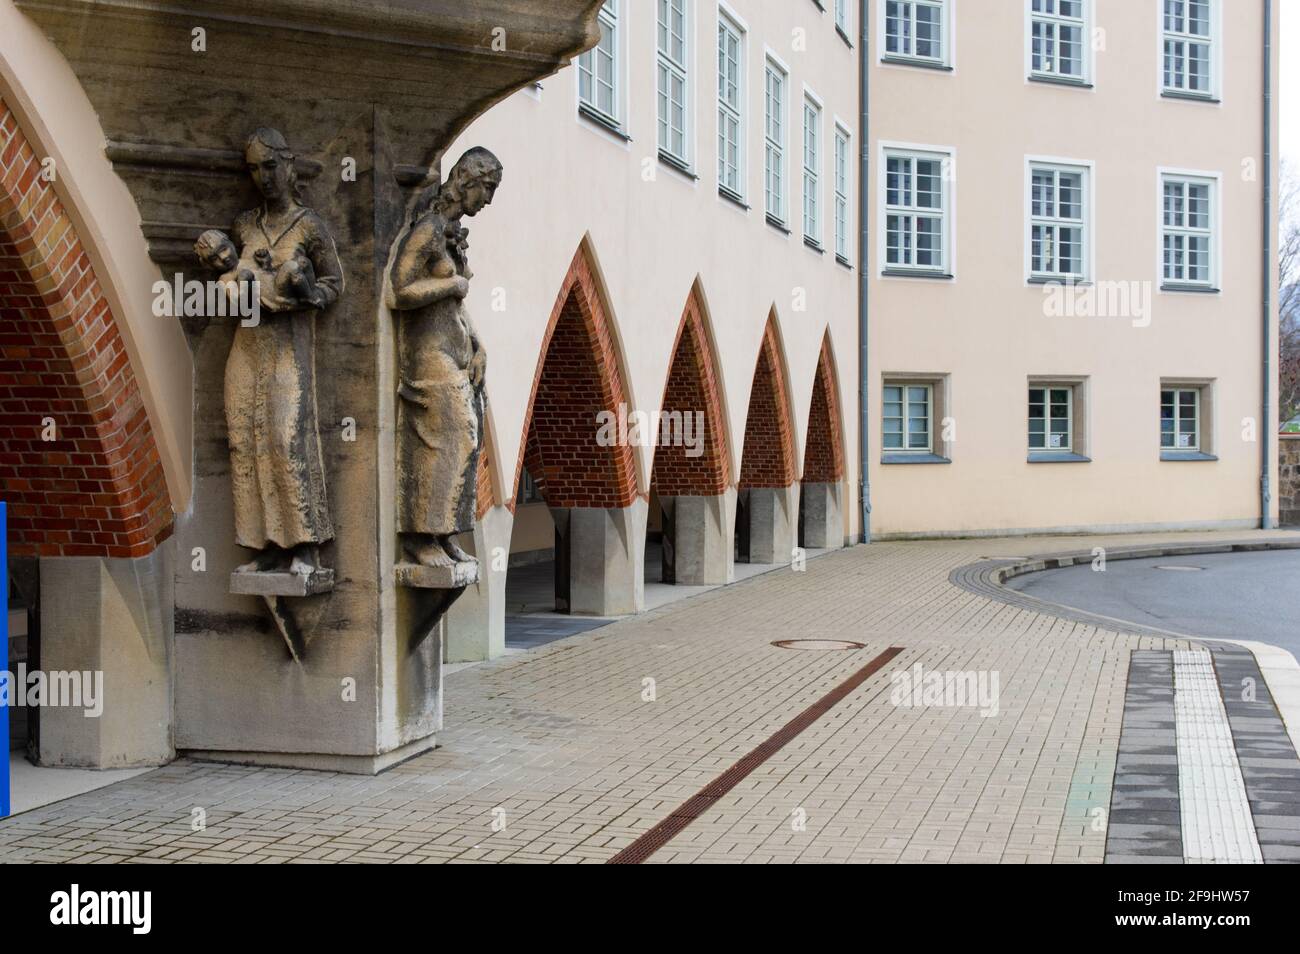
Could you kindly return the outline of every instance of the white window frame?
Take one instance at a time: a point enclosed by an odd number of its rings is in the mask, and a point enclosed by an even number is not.
[[[688,172],[693,169],[693,126],[692,119],[693,93],[690,68],[693,55],[692,0],[655,0],[655,117],[656,139],[659,157],[668,163]],[[659,42],[660,9],[663,4],[668,4],[670,32],[673,4],[681,4],[682,22],[682,60],[673,59],[671,51],[664,49]],[[682,150],[680,154],[671,150],[673,130],[671,119],[673,102],[671,94],[673,77],[680,80],[682,88]],[[659,111],[661,101],[666,101],[665,120],[660,120]],[[666,89],[661,82],[665,77],[668,82]]]
[[[764,155],[764,206],[767,219],[782,227],[786,228],[789,200],[789,183],[787,155],[790,71],[788,67],[768,49],[764,61],[763,119]],[[769,89],[769,78],[775,76],[781,84],[775,107],[775,118],[770,108],[772,104]],[[775,157],[777,191],[773,202],[772,177],[771,173],[773,157]],[[774,117],[779,128],[777,139],[772,136],[772,121]]]
[[[717,90],[718,189],[720,193],[743,204],[746,196],[747,162],[747,138],[748,132],[746,120],[748,96],[746,75],[747,31],[740,19],[724,4],[719,4],[717,24],[716,70]],[[724,99],[721,61],[723,54],[723,30],[728,31],[736,40],[738,62],[737,67],[736,93],[737,103],[733,106]],[[723,138],[724,116],[735,121],[737,132],[736,183],[734,188],[725,182],[723,166]]]
[[[934,455],[934,409],[934,384],[926,382],[919,382],[914,380],[886,378],[882,384],[881,401],[881,436],[880,440],[881,452],[886,455],[899,454]],[[925,447],[910,447],[910,429],[911,415],[907,412],[911,401],[910,389],[924,389],[926,396],[926,432],[927,442]],[[885,411],[887,403],[886,392],[893,387],[901,388],[902,392],[901,409],[901,428],[902,448],[887,447],[885,443],[885,422],[887,418]]]
[[[1165,0],[1159,0],[1156,4],[1158,46],[1156,59],[1158,95],[1165,98],[1207,102],[1221,102],[1223,95],[1223,66],[1224,28],[1223,5],[1221,0],[1205,0],[1209,8],[1209,37],[1198,37],[1185,32],[1165,31]],[[1192,90],[1174,85],[1167,85],[1165,81],[1165,45],[1167,39],[1177,42],[1204,42],[1209,46],[1208,67],[1210,74],[1209,89],[1202,91]],[[1185,11],[1190,0],[1177,0]],[[1184,57],[1184,76],[1186,76],[1186,61]]]
[[[851,237],[853,224],[852,207],[853,167],[853,140],[851,131],[837,117],[834,121],[834,150],[832,156],[832,186],[834,193],[833,226],[836,258],[843,264],[850,264]]]
[[[851,36],[851,16],[849,0],[834,0],[833,15],[835,25],[846,39]]]
[[[1026,393],[1026,444],[1029,454],[1075,454],[1075,386],[1066,382],[1035,381],[1028,382]],[[1053,391],[1065,391],[1067,396],[1066,407],[1066,445],[1058,447],[1050,447],[1051,423],[1058,419],[1051,414]],[[1044,447],[1034,447],[1030,441],[1029,424],[1035,420],[1042,420],[1044,424],[1043,436],[1044,440]],[[1045,415],[1041,418],[1030,417],[1029,412],[1034,389],[1044,391],[1042,403]]]
[[[1222,172],[1163,167],[1158,167],[1156,179],[1157,248],[1156,246],[1158,288],[1162,293],[1195,292],[1220,292],[1222,245],[1221,211]],[[1164,241],[1166,234],[1209,234],[1209,259],[1208,278],[1203,281],[1167,278],[1164,271]],[[1209,230],[1165,225],[1164,217],[1164,186],[1168,181],[1209,185]]]
[[[1202,432],[1203,428],[1202,415],[1202,387],[1191,385],[1168,385],[1162,382],[1160,388],[1159,420],[1160,424],[1160,452],[1165,453],[1200,453],[1202,449]],[[1181,419],[1181,404],[1179,396],[1184,393],[1190,393],[1194,395],[1193,411],[1194,429],[1192,434],[1194,443],[1189,446],[1178,446],[1178,439],[1181,433],[1180,425]],[[1167,391],[1173,393],[1173,428],[1174,446],[1165,446],[1163,423],[1164,395]]]
[[[890,0],[876,0],[877,16],[878,58],[880,63],[907,66],[918,66],[935,68],[952,71],[956,67],[955,44],[956,32],[953,28],[956,0],[898,0],[910,6],[909,19],[913,52],[909,53],[888,51],[887,10]],[[940,24],[939,39],[941,56],[937,57],[915,55],[915,7],[916,3],[940,9]]]
[[[814,244],[819,250],[822,246],[821,240],[823,221],[822,184],[822,167],[824,159],[823,142],[824,109],[822,103],[810,89],[804,86],[803,109],[801,167],[803,233],[805,240]]]
[[[877,168],[877,182],[878,210],[876,226],[877,248],[877,271],[883,277],[933,277],[956,278],[956,151],[954,147],[880,141]],[[888,219],[891,214],[932,217],[940,217],[942,224],[940,248],[941,262],[939,266],[919,266],[888,262]],[[888,201],[888,162],[890,158],[939,160],[941,164],[941,203],[938,209],[923,209],[913,206],[889,206]],[[915,258],[915,224],[913,220],[913,254]]]
[[[1091,281],[1094,273],[1095,189],[1095,165],[1094,161],[1045,156],[1026,156],[1024,177],[1024,267],[1027,284],[1040,284],[1046,282],[1059,282],[1067,284]],[[1081,200],[1082,220],[1078,222],[1051,217],[1034,217],[1033,212],[1033,172],[1043,170],[1072,173],[1082,173],[1081,182],[1083,193]],[[1078,225],[1082,231],[1080,258],[1081,273],[1072,274],[1033,270],[1032,237],[1035,223],[1049,226]]]
[[[611,97],[612,111],[607,112],[597,104],[599,98],[595,96],[596,72],[593,66],[595,58],[598,54],[598,47],[580,54],[574,61],[576,66],[575,87],[579,111],[616,130],[624,130],[623,84],[622,79],[623,64],[622,45],[623,40],[619,4],[628,0],[606,0],[598,14],[598,24],[603,31],[608,30],[612,40],[611,68],[612,84]],[[593,100],[584,99],[582,95],[582,78],[584,74],[590,77],[593,90]]]
[[[1025,12],[1025,70],[1027,81],[1039,81],[1091,88],[1095,66],[1095,53],[1092,40],[1094,25],[1093,14],[1095,0],[1077,0],[1081,5],[1081,16],[1076,18],[1054,13],[1039,12],[1032,9],[1036,0],[1023,0]],[[1078,25],[1081,30],[1081,75],[1060,73],[1059,69],[1048,70],[1035,69],[1033,65],[1033,28],[1035,21],[1054,24],[1059,32],[1060,25]],[[1059,56],[1053,61],[1059,64]],[[1054,0],[1054,5],[1061,0]]]

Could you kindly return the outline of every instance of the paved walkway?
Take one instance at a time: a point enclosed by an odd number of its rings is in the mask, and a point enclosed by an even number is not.
[[[773,573],[520,654],[455,672],[447,679],[446,724],[440,748],[375,778],[184,762],[0,823],[0,861],[605,861],[640,837],[891,645],[903,652],[737,783],[652,856],[649,861],[1101,862],[1106,850],[1105,827],[1093,824],[1098,810],[1110,808],[1131,651],[1191,648],[1186,640],[1129,635],[990,598],[949,582],[951,571],[984,558],[1166,541],[1264,538],[1242,533],[884,543],[842,551],[809,563],[806,571]],[[998,677],[998,713],[986,717],[977,706],[896,706],[891,673],[968,670]],[[852,640],[866,647],[855,651],[797,651],[771,645],[789,639]],[[205,812],[206,830],[191,830],[196,808]]]

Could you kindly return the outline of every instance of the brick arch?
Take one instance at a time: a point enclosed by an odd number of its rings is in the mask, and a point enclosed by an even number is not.
[[[171,533],[173,522],[161,459],[124,341],[82,241],[51,183],[42,179],[40,160],[6,103],[0,102],[0,495],[9,502],[11,552],[17,555],[135,557],[148,554]],[[54,419],[54,441],[42,440],[47,417]]]
[[[751,488],[784,488],[795,482],[795,456],[786,377],[774,311],[769,315],[755,369],[746,421],[739,488],[743,490]]]
[[[731,466],[726,423],[722,410],[720,377],[706,321],[702,295],[697,284],[693,286],[679,324],[661,406],[664,413],[696,414],[703,411],[703,452],[697,457],[688,456],[688,447],[670,443],[658,445],[655,450],[651,482],[655,491],[662,496],[715,496],[724,493],[731,484]]]
[[[528,410],[510,500],[512,509],[523,470],[526,466],[548,506],[559,508],[619,508],[629,506],[638,497],[635,464],[630,445],[601,446],[597,441],[600,411],[617,412],[627,401],[607,308],[595,276],[589,248],[583,240],[561,285],[543,340]]]
[[[838,397],[838,391],[829,333],[823,339],[814,383],[807,427],[802,481],[813,483],[835,483],[843,478],[845,470],[842,433],[842,419]]]

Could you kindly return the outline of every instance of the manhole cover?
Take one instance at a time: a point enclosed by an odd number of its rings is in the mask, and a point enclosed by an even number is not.
[[[865,649],[865,644],[843,640],[796,639],[774,641],[772,645],[785,649],[812,651],[831,651]]]
[[[1156,565],[1154,568],[1158,570],[1169,571],[1192,572],[1204,570],[1204,567],[1188,565]]]

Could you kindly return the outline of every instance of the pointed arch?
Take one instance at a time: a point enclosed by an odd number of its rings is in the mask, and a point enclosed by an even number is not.
[[[829,330],[824,335],[815,376],[806,432],[802,482],[834,483],[843,479],[845,471],[843,443],[843,419],[840,408],[837,375],[835,369]]]
[[[521,475],[526,468],[549,506],[557,508],[620,508],[630,505],[637,496],[636,465],[628,442],[598,442],[599,416],[605,410],[617,416],[621,407],[626,414],[627,399],[610,312],[599,284],[588,240],[584,238],[562,283],[543,338],[521,441],[509,505],[513,508]]]
[[[480,454],[476,488],[476,517],[481,520],[488,511],[498,504],[502,496],[496,447],[495,430],[490,408],[484,407],[482,448]]]
[[[753,488],[782,488],[793,484],[796,479],[795,448],[786,371],[776,320],[776,313],[774,308],[769,314],[755,368],[746,420],[739,486],[741,490]]]
[[[688,296],[673,345],[671,361],[661,403],[663,426],[681,427],[679,433],[699,439],[700,452],[696,455],[685,443],[659,440],[655,449],[651,480],[653,489],[661,496],[714,496],[724,493],[731,484],[731,463],[727,424],[721,401],[722,385],[700,283],[698,277]]]

